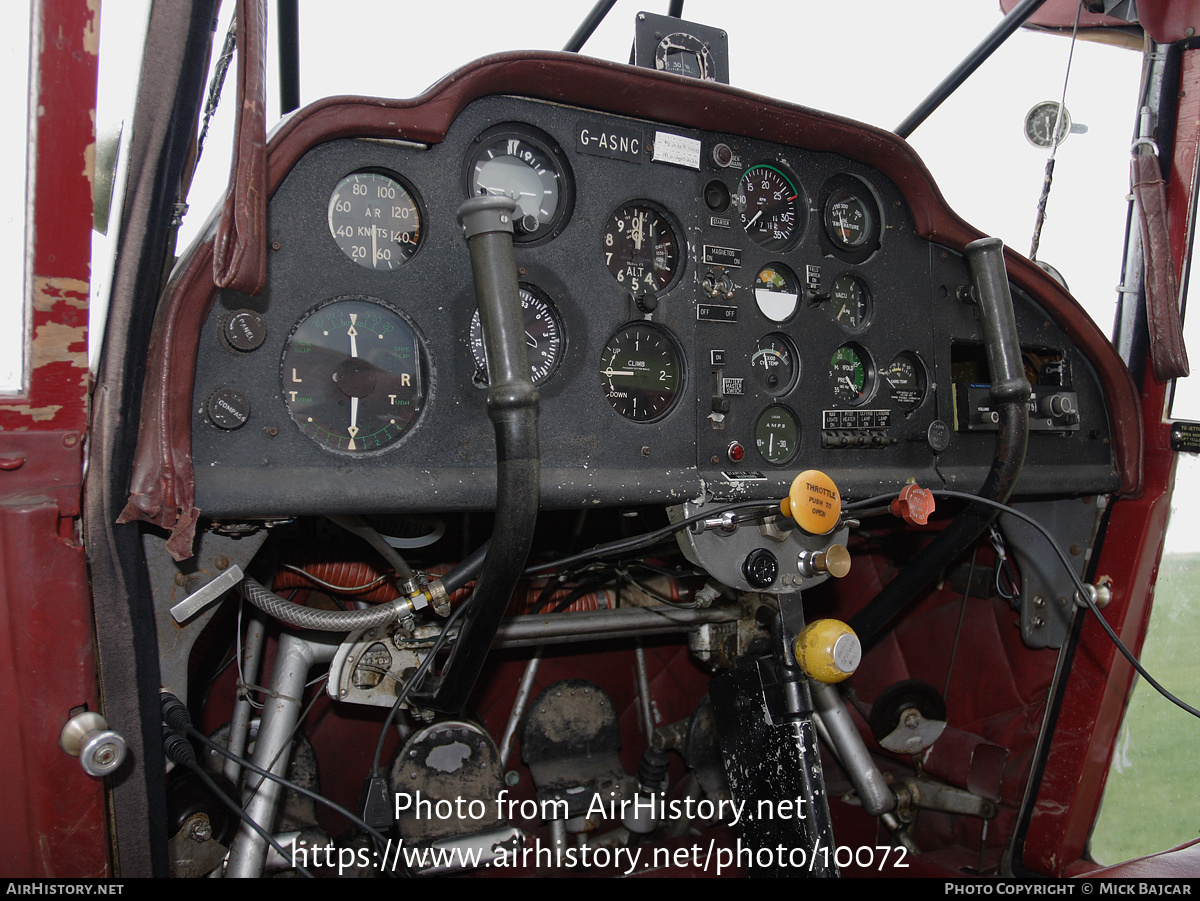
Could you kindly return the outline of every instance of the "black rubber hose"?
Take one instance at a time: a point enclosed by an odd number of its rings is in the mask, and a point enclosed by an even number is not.
[[[999,416],[997,440],[991,468],[978,494],[982,498],[1003,503],[1011,496],[1024,463],[1028,438],[1028,402],[1031,392],[1022,361],[1003,256],[1003,243],[997,238],[984,238],[967,245],[965,250],[981,312],[992,384],[991,394]],[[972,545],[998,515],[996,508],[982,503],[971,503],[916,556],[882,591],[848,621],[864,647],[872,645],[896,617],[959,555]]]
[[[524,568],[532,543],[540,496],[540,467],[537,425],[538,395],[534,387],[526,350],[525,333],[512,240],[512,219],[516,204],[508,197],[482,196],[466,200],[458,210],[468,242],[482,327],[489,384],[486,409],[495,429],[497,455],[496,525],[461,630],[440,676],[427,678],[413,699],[437,712],[458,713],[464,706],[480,672],[509,601]]]

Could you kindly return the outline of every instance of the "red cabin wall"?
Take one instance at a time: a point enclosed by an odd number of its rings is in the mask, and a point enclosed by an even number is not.
[[[31,85],[38,91],[30,105],[29,224],[31,334],[29,376],[24,397],[0,399],[0,721],[5,725],[7,772],[0,784],[0,876],[106,876],[109,872],[103,784],[85,775],[77,761],[58,748],[59,733],[75,708],[99,708],[90,592],[79,524],[84,436],[88,412],[87,329],[92,211],[91,191],[100,14],[98,0],[42,0],[34,5]]]

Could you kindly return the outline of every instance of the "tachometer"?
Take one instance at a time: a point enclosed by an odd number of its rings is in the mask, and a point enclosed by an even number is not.
[[[411,258],[419,248],[422,235],[420,210],[412,192],[396,177],[377,171],[360,171],[348,175],[339,181],[330,197],[327,214],[328,227],[334,240],[345,255],[359,265],[369,269],[382,270],[397,269]]]
[[[355,296],[333,299],[311,310],[295,325],[286,342],[282,362],[282,387],[284,402],[290,416],[300,429],[319,445],[334,452],[361,453],[381,450],[395,443],[414,426],[422,410],[426,394],[423,348],[412,326],[400,312],[379,299]]]
[[[760,164],[747,169],[740,180],[737,203],[743,228],[751,239],[768,250],[779,251],[786,249],[798,238],[803,228],[803,207],[800,193],[790,177],[776,166]]]
[[[677,232],[664,212],[644,201],[624,206],[610,216],[602,241],[606,265],[619,284],[635,296],[666,291],[673,284],[682,270],[682,254]]]
[[[683,362],[673,340],[666,331],[651,323],[638,321],[628,324],[617,331],[608,341],[601,355],[600,370],[601,387],[609,403],[618,414],[634,422],[650,422],[662,418],[671,410],[678,398],[683,379]]]
[[[533,285],[521,284],[518,289],[522,307],[527,349],[533,383],[539,385],[546,381],[556,370],[561,360],[565,342],[563,323],[554,305],[548,296]],[[469,341],[481,377],[476,380],[486,385],[486,357],[480,315],[477,309],[471,321]]]
[[[547,239],[561,232],[568,220],[573,206],[573,185],[566,157],[554,141],[539,130],[519,124],[504,124],[488,129],[476,138],[465,165],[465,177],[468,196],[491,195],[511,197],[518,205],[514,222],[514,241],[527,243]]]

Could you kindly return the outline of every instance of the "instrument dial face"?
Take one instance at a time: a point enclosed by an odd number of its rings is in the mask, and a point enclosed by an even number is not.
[[[333,299],[311,310],[295,325],[286,342],[282,362],[282,392],[287,411],[299,428],[320,446],[335,452],[350,454],[377,452],[395,443],[415,425],[426,399],[424,351],[412,326],[400,312],[379,300],[363,296]]]
[[[751,239],[768,250],[777,251],[787,249],[799,236],[803,227],[803,208],[800,195],[791,178],[775,166],[760,164],[749,168],[740,179],[737,201],[742,225]]]
[[[799,283],[795,275],[785,267],[777,264],[772,264],[761,269],[755,278],[754,291],[756,302],[760,311],[769,320],[782,323],[790,318],[796,311],[800,295]]]
[[[533,383],[539,385],[546,381],[556,370],[561,360],[565,345],[565,338],[562,320],[550,298],[535,286],[522,284],[518,289],[522,307],[527,349]],[[480,314],[476,309],[470,325],[470,346],[482,378],[476,380],[486,385],[486,358]]]
[[[874,385],[874,371],[870,356],[865,349],[856,344],[846,344],[836,350],[830,361],[830,380],[834,395],[839,400],[851,405],[861,404],[871,395]]]
[[[491,195],[509,197],[518,204],[514,220],[514,241],[527,243],[543,240],[558,234],[565,226],[573,205],[573,188],[566,159],[560,148],[547,135],[533,128],[516,124],[498,126],[484,132],[476,140],[476,148],[468,158],[466,168],[466,187],[469,196]]]
[[[861,332],[869,325],[873,309],[873,304],[870,292],[866,284],[858,277],[848,274],[838,277],[832,284],[830,293],[831,301],[831,316],[846,331],[854,333]]]
[[[927,388],[927,379],[925,367],[919,356],[911,352],[902,352],[894,358],[883,373],[891,400],[897,406],[907,411],[916,410],[925,399]]]
[[[832,196],[826,208],[826,228],[831,239],[844,249],[851,250],[863,245],[871,233],[872,227],[872,213],[862,198],[853,193],[841,192]]]
[[[789,409],[781,405],[774,405],[764,410],[757,420],[755,431],[756,446],[763,458],[772,464],[781,465],[790,461],[799,450],[800,428],[796,415]]]
[[[609,403],[618,414],[634,422],[651,422],[662,418],[671,410],[678,399],[683,380],[682,359],[673,340],[665,330],[646,322],[632,322],[614,333],[603,350],[600,362],[601,387]]]
[[[799,359],[793,344],[785,335],[775,333],[760,338],[751,359],[751,369],[755,382],[766,392],[774,396],[780,396],[787,393],[794,385],[799,373]]]
[[[664,213],[647,203],[631,203],[612,214],[602,239],[605,262],[610,272],[620,285],[635,296],[664,292],[673,285],[683,268],[681,246],[675,230]]]
[[[376,171],[361,171],[350,174],[339,181],[329,200],[327,218],[329,230],[334,240],[345,255],[359,265],[374,270],[394,270],[407,262],[419,249],[422,236],[420,209],[413,195],[396,177]]]
[[[841,253],[850,262],[861,262],[867,258],[879,247],[882,219],[878,203],[871,189],[862,180],[848,174],[841,174],[829,180],[822,189],[822,211],[823,230],[833,250]]]

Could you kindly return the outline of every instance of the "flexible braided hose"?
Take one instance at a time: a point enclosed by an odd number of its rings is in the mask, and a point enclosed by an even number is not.
[[[241,583],[241,590],[246,600],[267,614],[297,627],[318,631],[333,632],[346,632],[383,625],[396,620],[400,609],[396,604],[389,603],[363,610],[341,611],[322,610],[299,605],[283,599],[247,576]]]

